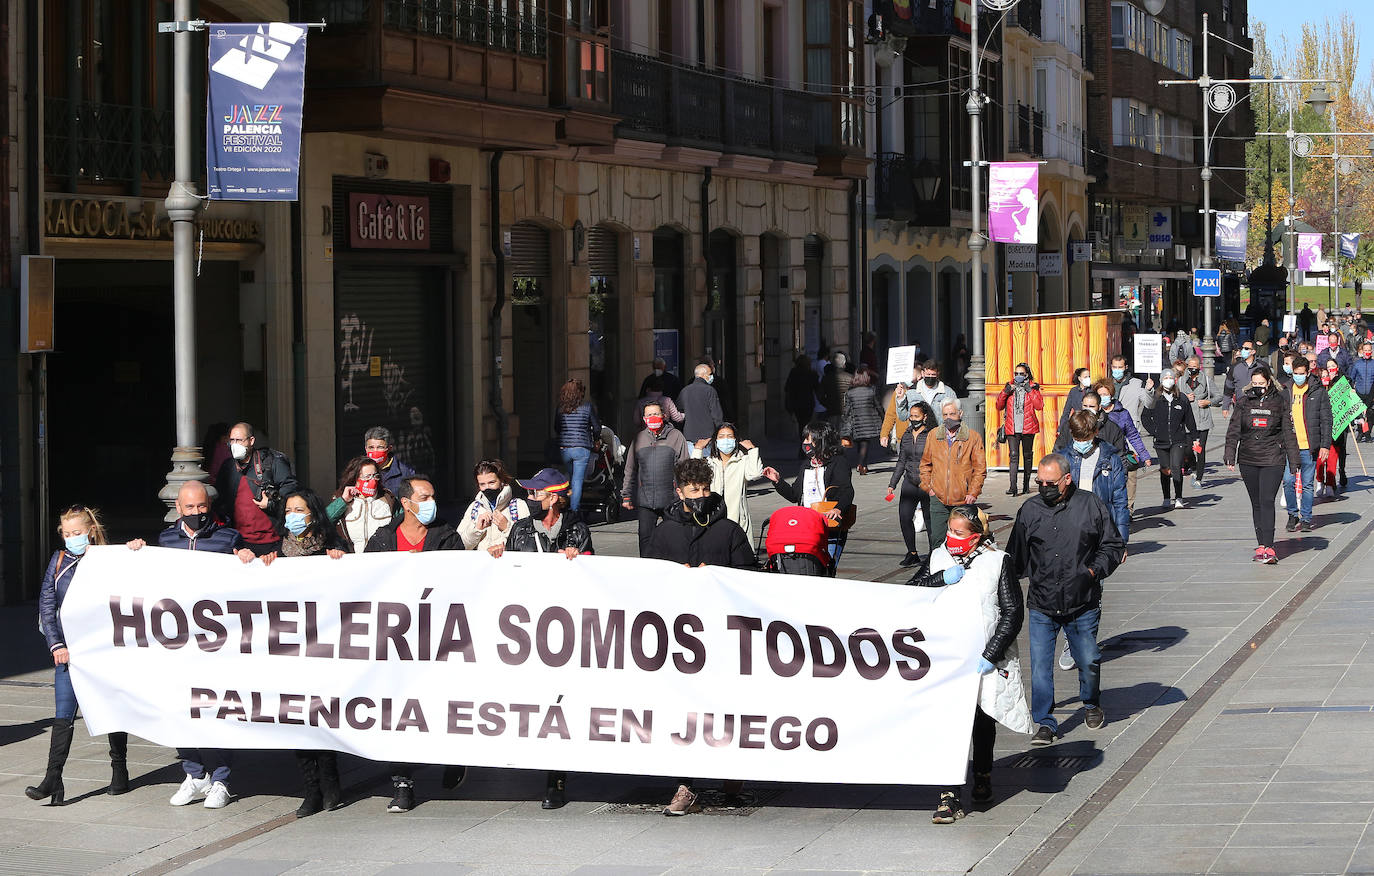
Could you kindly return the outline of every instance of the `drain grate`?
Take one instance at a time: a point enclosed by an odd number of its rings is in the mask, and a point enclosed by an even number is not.
[[[702,814],[718,816],[749,816],[782,794],[780,789],[746,790],[738,794],[731,794],[718,790],[707,790],[698,791],[698,802],[702,809]],[[607,803],[592,811],[591,815],[644,814],[661,815],[671,795],[672,788],[664,786],[637,788],[626,794],[620,801]]]
[[[37,873],[49,874],[49,876],[79,876],[105,867],[120,859],[122,855],[86,850],[49,848],[27,845],[0,846],[0,874],[22,874],[26,876]]]
[[[1091,765],[1097,757],[1093,755],[1046,755],[1024,754],[1010,765],[1013,768],[1072,770],[1081,770]]]

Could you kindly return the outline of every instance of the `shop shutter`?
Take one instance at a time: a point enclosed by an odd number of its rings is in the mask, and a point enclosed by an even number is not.
[[[550,243],[548,231],[534,223],[518,222],[510,230],[511,242],[508,273],[512,277],[530,277],[548,279],[551,275]]]
[[[385,426],[392,434],[397,456],[421,473],[430,475],[441,489],[454,487],[445,448],[449,447],[447,399],[451,398],[446,362],[444,328],[449,317],[445,303],[445,284],[442,272],[433,269],[389,267],[351,267],[337,271],[335,280],[336,336],[336,419],[337,469],[362,452],[364,432],[372,426]]]
[[[591,229],[588,234],[588,265],[592,276],[610,277],[614,278],[619,276],[618,236],[616,231],[598,226]]]
[[[824,240],[815,234],[805,236],[804,243],[804,260],[820,262],[824,259]]]

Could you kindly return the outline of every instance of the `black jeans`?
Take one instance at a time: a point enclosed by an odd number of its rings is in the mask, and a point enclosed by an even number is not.
[[[1338,468],[1339,482],[1343,485],[1347,481],[1346,470],[1346,464],[1348,452],[1348,440],[1350,433],[1354,427],[1352,427],[1343,432],[1341,436],[1333,441],[1338,461]]]
[[[1281,485],[1285,470],[1285,464],[1262,466],[1240,464],[1239,469],[1252,505],[1252,516],[1258,545],[1264,547],[1272,547],[1275,539],[1275,498]]]
[[[1034,458],[1034,448],[1035,434],[1027,434],[1013,433],[1007,435],[1007,444],[1009,452],[1009,474],[1012,486],[1016,486],[1016,476],[1019,462],[1023,468],[1024,480],[1023,488],[1027,489],[1030,481],[1036,469],[1036,462]]]
[[[1196,455],[1196,462],[1193,471],[1194,477],[1200,480],[1204,479],[1206,464],[1206,452],[1208,436],[1210,430],[1201,430],[1196,433],[1200,448]]]
[[[1173,486],[1174,494],[1178,499],[1182,499],[1183,487],[1183,463],[1189,445],[1182,443],[1177,443],[1170,446],[1155,445],[1156,454],[1160,467],[1160,476],[1163,498],[1166,504],[1171,501],[1170,490],[1171,481]]]
[[[914,516],[918,508],[927,524],[930,522],[930,496],[904,477],[901,483],[898,506],[899,526],[908,554],[919,554],[916,545],[916,534]]]
[[[976,707],[972,728],[972,770],[974,774],[988,774],[992,771],[996,731],[996,721],[984,712],[980,707]],[[956,787],[945,789],[957,793],[961,790]]]
[[[638,518],[638,529],[639,553],[642,558],[647,555],[649,544],[658,523],[664,516],[665,509],[659,509],[637,506]]]

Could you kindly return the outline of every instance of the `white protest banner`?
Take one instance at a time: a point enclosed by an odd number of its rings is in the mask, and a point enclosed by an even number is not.
[[[915,363],[915,356],[916,346],[891,347],[888,351],[886,383],[891,384],[903,383],[911,384]]]
[[[1134,366],[1136,372],[1157,376],[1162,371],[1163,361],[1163,341],[1160,334],[1138,334],[1134,335]]]
[[[1283,316],[1281,331],[1286,334],[1296,333],[1297,329],[1297,314],[1293,313],[1288,313]]]
[[[163,745],[239,749],[335,749],[378,761],[785,781],[952,785],[964,780],[985,637],[974,587],[925,588],[846,581],[841,599],[834,581],[615,557],[441,552],[277,559],[269,568],[228,556],[165,548],[92,547],[78,568],[60,611],[75,689],[91,734],[124,730]]]

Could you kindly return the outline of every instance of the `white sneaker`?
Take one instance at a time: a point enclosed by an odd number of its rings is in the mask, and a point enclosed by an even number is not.
[[[1286,497],[1281,491],[1279,498],[1280,507],[1285,510],[1287,510]]]
[[[1061,652],[1059,659],[1059,667],[1063,670],[1067,671],[1075,668],[1076,664],[1071,652],[1068,642],[1066,641]]]
[[[206,796],[210,789],[212,782],[209,774],[199,779],[187,775],[177,791],[169,800],[170,804],[174,806],[183,806]]]
[[[1184,503],[1182,499],[1175,499],[1173,505],[1173,509],[1184,509],[1185,507]]]
[[[220,782],[214,782],[210,788],[205,800],[204,807],[208,809],[221,809],[228,805],[230,801],[230,793],[224,783]]]

